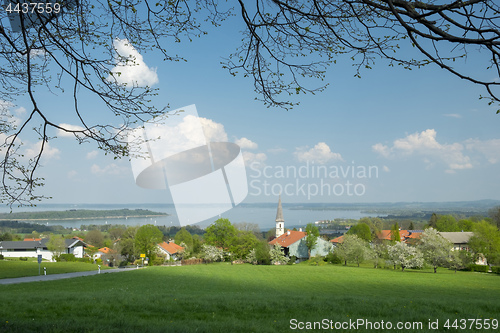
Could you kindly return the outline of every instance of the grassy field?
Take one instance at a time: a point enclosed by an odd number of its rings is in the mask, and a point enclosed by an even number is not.
[[[398,322],[423,324],[414,329],[393,329],[392,332],[444,332],[443,326],[447,320],[464,319],[500,319],[500,275],[466,272],[454,273],[443,269],[436,274],[417,271],[406,271],[336,266],[310,266],[306,265],[276,266],[233,265],[222,263],[217,264],[176,267],[156,267],[115,274],[105,274],[71,279],[4,286],[0,284],[0,332],[272,332],[288,332],[300,322],[345,323],[361,320],[387,325],[389,321],[395,328]],[[369,332],[368,326],[345,327],[338,332]],[[438,329],[429,329],[429,320],[434,323],[438,320]],[[468,328],[463,330],[450,330],[457,332],[475,331]],[[482,329],[477,332],[495,332]],[[376,332],[389,331],[380,329]]]
[[[0,260],[0,279],[7,278],[13,278],[39,275],[39,266],[36,259],[29,258],[29,261],[11,260]],[[76,272],[97,270],[97,265],[79,262],[53,262],[43,261],[41,264],[41,274],[43,274],[43,268],[47,267],[47,275],[52,274],[56,274]],[[108,267],[102,266],[102,270]]]

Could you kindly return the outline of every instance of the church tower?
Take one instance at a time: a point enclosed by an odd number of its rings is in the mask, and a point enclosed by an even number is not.
[[[284,220],[283,216],[281,200],[281,196],[279,196],[279,200],[278,205],[276,219],[276,238],[277,238],[284,234]]]

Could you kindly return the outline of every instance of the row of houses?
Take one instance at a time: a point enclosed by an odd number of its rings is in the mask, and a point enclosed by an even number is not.
[[[308,259],[308,249],[306,245],[306,239],[307,233],[299,229],[299,231],[289,230],[285,232],[284,221],[282,210],[281,198],[279,198],[276,219],[276,238],[269,242],[270,245],[279,244],[284,250],[284,254],[290,257],[294,256],[299,260]],[[453,245],[452,249],[468,251],[470,250],[468,245],[469,239],[473,236],[473,232],[438,232],[442,237],[450,241]],[[317,243],[311,252],[311,256],[325,256],[334,250],[334,248],[343,242],[344,236],[344,235],[328,241],[321,238],[317,238]],[[415,244],[422,235],[423,230],[399,230],[400,241],[410,244]],[[377,234],[378,239],[382,241],[386,240],[388,241],[392,240],[392,230],[383,230]],[[485,258],[481,258],[475,263],[483,265],[487,264]]]
[[[50,240],[46,238],[38,238],[36,239],[26,239],[23,241],[0,241],[0,254],[7,258],[31,257],[34,258],[41,254],[43,259],[51,261],[53,256],[53,252],[49,250],[47,244]],[[65,249],[63,253],[72,254],[77,258],[83,258],[85,255],[85,249],[91,246],[78,237],[74,237],[70,239],[65,239]],[[158,249],[166,258],[166,260],[174,259],[175,260],[180,252],[184,251],[184,248],[172,242],[163,242],[158,245]],[[106,247],[101,248],[94,254],[93,259],[105,259],[116,254],[113,249]]]

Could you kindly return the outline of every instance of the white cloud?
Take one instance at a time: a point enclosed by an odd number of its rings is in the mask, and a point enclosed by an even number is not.
[[[86,158],[89,159],[95,159],[98,155],[98,151],[94,150],[92,151],[88,153],[87,152]]]
[[[462,115],[458,114],[444,114],[445,117],[458,118],[462,118]]]
[[[112,163],[101,168],[98,164],[93,164],[90,169],[92,174],[99,175],[120,175],[125,174],[129,172],[129,168],[124,167],[118,165],[114,163]]]
[[[258,147],[257,143],[256,143],[252,141],[247,138],[243,137],[244,138],[237,139],[235,142],[240,148],[245,149],[257,149]]]
[[[243,154],[243,158],[246,166],[250,166],[253,163],[257,162],[259,166],[263,166],[265,161],[267,160],[267,157],[265,153],[254,153],[246,151],[244,151]]]
[[[328,145],[324,142],[320,142],[312,148],[306,151],[307,148],[296,148],[296,152],[294,152],[295,157],[301,162],[316,162],[320,164],[324,164],[331,160],[338,160],[342,161],[343,159],[339,153],[333,153]]]
[[[81,126],[63,123],[62,122],[59,126],[68,130],[73,131],[81,131],[85,130],[85,128]],[[74,134],[70,132],[68,132],[58,129],[57,132],[57,136],[62,137],[74,137]]]
[[[58,159],[60,156],[60,150],[56,148],[51,146],[48,142],[45,142],[44,147],[42,154],[42,158],[45,160],[50,159]],[[30,159],[35,158],[40,152],[42,142],[41,140],[33,144],[27,144],[25,149],[24,152],[24,157]]]
[[[387,158],[393,158],[414,155],[422,156],[425,162],[431,165],[436,160],[440,160],[449,166],[447,172],[452,172],[455,170],[469,169],[473,167],[470,157],[463,154],[464,147],[461,143],[443,144],[439,143],[436,139],[437,134],[434,129],[427,129],[427,130],[408,135],[404,138],[396,139],[393,143],[392,147],[378,143],[372,146],[372,150]]]
[[[275,154],[282,153],[287,151],[287,149],[278,147],[276,148],[271,148],[266,151],[273,154]]]
[[[483,141],[476,139],[469,139],[465,141],[465,145],[467,150],[476,151],[480,153],[485,156],[489,163],[494,164],[500,162],[500,139],[494,139]]]
[[[201,122],[202,127],[207,141],[212,142],[228,142],[228,137],[223,125],[219,123],[217,123],[210,119],[199,117],[198,120],[194,117],[190,117],[190,121],[194,122],[197,121]]]
[[[113,43],[115,50],[117,54],[116,59],[117,65],[111,70],[114,74],[113,76],[109,75],[108,80],[112,81],[116,80],[117,83],[125,85],[145,87],[143,86],[152,86],[160,81],[159,80],[156,72],[156,68],[152,69],[148,67],[144,61],[143,56],[129,43],[127,39],[120,39],[116,38]]]

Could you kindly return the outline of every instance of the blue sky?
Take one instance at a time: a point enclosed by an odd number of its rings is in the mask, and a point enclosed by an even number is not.
[[[327,73],[326,81],[330,85],[324,92],[313,95],[299,95],[300,105],[288,111],[277,108],[268,108],[254,99],[253,82],[240,76],[233,77],[221,68],[220,62],[239,45],[239,24],[232,20],[203,38],[168,46],[186,58],[188,62],[163,62],[161,55],[151,52],[143,54],[143,62],[130,77],[147,80],[160,90],[155,102],[159,106],[169,105],[172,110],[195,103],[200,117],[206,118],[217,135],[226,135],[228,140],[239,144],[246,159],[249,193],[244,202],[277,202],[276,195],[281,191],[284,202],[346,202],[453,201],[488,199],[500,199],[499,184],[500,149],[499,116],[495,114],[495,105],[490,106],[478,96],[485,93],[481,88],[458,79],[432,65],[413,71],[388,66],[382,59],[370,70],[363,70],[361,79],[354,77],[355,71],[349,57],[340,57]],[[73,138],[59,135],[57,139],[51,140],[38,175],[44,177],[46,185],[40,192],[52,197],[52,203],[172,203],[168,191],[142,189],[136,185],[128,159],[114,160],[112,156],[105,156],[93,143],[78,145]],[[46,94],[41,98],[57,123],[74,124],[66,109],[71,106],[69,97]],[[81,107],[90,118],[102,122],[109,120],[101,105],[82,100]],[[23,119],[22,107],[28,107],[25,99],[20,98],[11,110],[16,117]],[[28,150],[36,141],[28,136],[24,145]],[[312,170],[328,170],[322,176],[312,176]],[[465,64],[474,71],[482,70],[471,61]],[[292,176],[301,169],[310,173],[299,177]],[[128,46],[116,44],[126,52]],[[289,174],[281,175],[281,170],[288,170]],[[372,170],[371,176],[362,171]],[[402,52],[412,52],[403,47]]]

